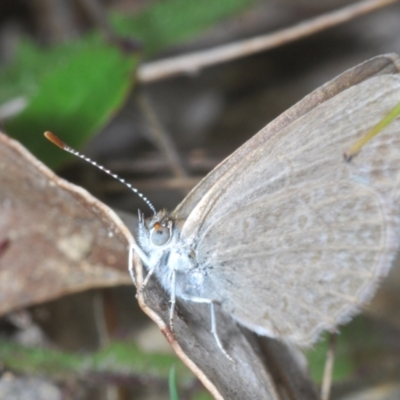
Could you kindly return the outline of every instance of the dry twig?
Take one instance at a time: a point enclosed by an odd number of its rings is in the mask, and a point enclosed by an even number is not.
[[[282,45],[289,42],[297,40],[345,22],[380,8],[396,2],[398,0],[365,0],[358,3],[330,12],[309,20],[304,21],[292,27],[280,30],[271,34],[267,34],[206,50],[192,53],[144,64],[138,69],[138,80],[143,83],[164,79],[181,74],[192,74],[197,73],[203,68],[240,58]]]

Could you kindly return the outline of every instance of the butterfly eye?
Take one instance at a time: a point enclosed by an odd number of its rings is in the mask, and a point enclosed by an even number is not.
[[[170,227],[168,226],[162,225],[159,223],[155,223],[152,230],[151,229],[150,238],[150,239],[153,245],[160,246],[164,245],[170,240],[171,234]]]

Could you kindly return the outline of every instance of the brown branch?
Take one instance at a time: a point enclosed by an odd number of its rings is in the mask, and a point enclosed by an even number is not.
[[[170,136],[160,123],[157,116],[148,99],[144,94],[139,94],[137,97],[137,103],[145,116],[150,128],[149,133],[154,143],[164,156],[168,163],[171,170],[176,178],[182,178],[188,176],[183,166],[183,163],[173,141]]]
[[[289,42],[297,40],[345,22],[380,8],[396,2],[398,0],[365,0],[358,3],[330,12],[309,20],[304,21],[292,27],[280,30],[271,34],[267,34],[206,50],[144,64],[138,69],[138,78],[140,82],[145,83],[162,79],[181,74],[192,74],[197,73],[203,68],[243,57],[282,45]]]

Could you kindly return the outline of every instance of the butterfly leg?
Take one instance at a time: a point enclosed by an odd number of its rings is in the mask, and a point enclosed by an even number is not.
[[[174,331],[174,325],[173,320],[175,307],[176,301],[176,271],[172,269],[170,280],[171,295],[170,300],[169,321],[170,328],[173,333]]]
[[[133,262],[133,252],[137,253],[144,264],[148,265],[148,258],[147,256],[137,244],[133,242],[134,243],[130,243],[129,247],[128,256],[128,269],[131,277],[136,287],[136,281],[134,273]],[[147,275],[146,277],[146,278],[148,282]]]
[[[134,247],[131,245],[129,245],[128,260],[128,269],[132,280],[135,286],[136,286],[136,279],[134,274],[133,265],[133,251]]]
[[[138,295],[142,293],[146,286],[150,278],[153,274],[155,270],[159,265],[159,262],[156,262],[148,272],[140,288],[138,289],[137,294]]]
[[[222,344],[218,335],[216,326],[215,307],[215,301],[211,300],[212,299],[190,296],[184,296],[182,297],[184,300],[191,301],[197,303],[209,304],[210,308],[211,326],[211,332],[214,337],[215,340],[217,345],[224,355],[231,361],[233,361],[232,357],[230,356],[224,348]]]
[[[128,265],[128,269],[132,279],[136,286],[136,280],[134,275],[133,266],[133,252],[135,252],[146,266],[150,265],[149,259],[147,255],[135,241],[133,241],[129,244]],[[141,286],[138,290],[139,295],[144,289],[155,269],[160,263],[156,263],[150,270],[147,274]],[[145,233],[143,233],[144,225],[144,218],[142,213],[138,209],[138,233],[139,237]]]

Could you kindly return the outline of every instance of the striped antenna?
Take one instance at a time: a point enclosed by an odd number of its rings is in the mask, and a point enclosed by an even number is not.
[[[48,131],[43,134],[48,140],[60,148],[82,159],[98,168],[114,178],[130,189],[132,191],[138,195],[145,202],[156,216],[156,209],[148,199],[140,192],[130,184],[120,177],[104,167],[82,154],[70,147],[54,134]]]

